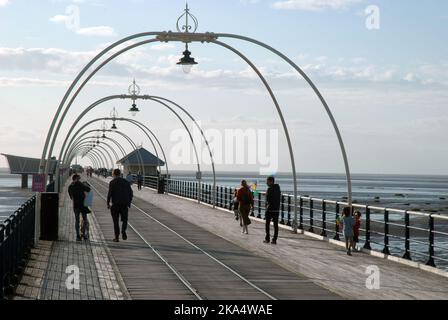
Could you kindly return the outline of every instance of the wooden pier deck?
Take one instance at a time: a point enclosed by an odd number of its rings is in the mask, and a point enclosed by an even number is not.
[[[107,270],[109,285],[100,287],[96,292],[94,287],[76,294],[61,294],[61,297],[73,297],[83,299],[104,298],[161,300],[229,300],[263,300],[276,299],[283,300],[388,299],[448,299],[448,277],[436,274],[363,253],[356,253],[351,257],[347,256],[343,248],[315,238],[282,230],[277,246],[264,244],[264,224],[254,220],[247,235],[241,234],[239,226],[232,214],[171,195],[160,195],[149,189],[135,192],[135,201],[129,215],[128,241],[112,242],[113,234],[112,219],[105,205],[108,180],[90,179],[96,193],[91,222],[95,235],[89,244],[79,244],[63,235],[63,242],[43,246],[50,251],[46,262],[39,265],[45,277],[49,269],[62,274],[52,277],[60,280],[58,292],[64,292],[65,273],[59,269],[51,268],[56,261],[51,261],[55,249],[60,250],[59,260],[64,261],[62,256],[68,252],[57,248],[83,246],[86,252],[75,251],[70,263],[76,263],[77,254],[86,255],[98,263],[88,273],[89,277],[97,277],[101,280],[86,283],[104,283],[102,272],[95,272],[95,268]],[[369,276],[365,271],[372,266],[378,267],[380,284],[379,289],[368,289],[365,282]],[[27,284],[33,283],[35,292],[42,292],[32,297],[22,294],[23,298],[56,298],[42,294],[45,281],[32,281]],[[70,216],[69,203],[65,200],[61,215]],[[65,232],[72,222],[67,218],[65,223],[66,227],[60,231]],[[21,292],[27,292],[26,283],[21,283]],[[88,266],[89,259],[84,259],[83,267]],[[89,297],[89,290],[95,295]],[[28,268],[25,272],[32,273]]]

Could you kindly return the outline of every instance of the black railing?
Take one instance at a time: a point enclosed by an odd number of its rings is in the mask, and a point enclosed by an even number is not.
[[[425,263],[429,266],[435,266],[448,269],[448,217],[441,215],[354,204],[354,209],[359,211],[363,214],[360,232],[360,246],[366,249],[381,252],[385,254]],[[339,224],[343,207],[348,206],[348,203],[300,196],[298,200],[298,213],[297,224],[300,230],[310,232],[337,240],[343,239]],[[194,181],[167,179],[167,192],[183,197],[198,200],[197,189],[201,190],[201,202],[213,205],[226,209],[232,208],[233,193],[236,189],[217,185],[214,193],[212,184],[202,183],[199,188],[199,181]],[[294,220],[294,196],[290,194],[283,194],[282,198],[281,211],[280,215],[282,224],[292,227]],[[264,219],[265,197],[265,192],[256,192],[254,196],[255,203],[253,216]],[[215,203],[212,202],[215,195]]]
[[[26,263],[26,260],[34,241],[35,211],[36,198],[34,197],[25,203],[12,215],[0,224],[0,300],[5,298],[13,293],[13,289],[18,283],[20,274],[22,274]]]

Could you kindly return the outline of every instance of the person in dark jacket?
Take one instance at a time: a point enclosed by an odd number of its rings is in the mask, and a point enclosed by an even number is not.
[[[281,192],[279,184],[275,184],[275,178],[270,176],[267,180],[268,189],[266,193],[266,237],[264,243],[270,243],[270,230],[271,220],[274,224],[274,236],[272,239],[272,244],[277,244],[279,229],[278,224],[279,220],[279,216],[281,201]]]
[[[72,177],[73,183],[69,186],[68,191],[70,197],[73,202],[73,208],[75,215],[75,225],[76,231],[77,241],[81,241],[83,239],[88,240],[89,225],[87,215],[90,211],[84,205],[84,201],[86,196],[86,192],[90,192],[90,187],[80,181],[80,176],[76,174]],[[82,230],[80,230],[80,218],[81,214],[83,219]]]
[[[121,171],[117,168],[113,173],[113,179],[109,185],[109,190],[107,199],[107,203],[108,209],[110,209],[113,220],[114,226],[115,237],[113,241],[115,242],[119,242],[120,231],[119,220],[121,216],[122,226],[121,232],[123,240],[127,240],[127,233],[126,233],[128,222],[128,211],[131,206],[133,198],[133,192],[130,183],[125,179],[121,177]]]

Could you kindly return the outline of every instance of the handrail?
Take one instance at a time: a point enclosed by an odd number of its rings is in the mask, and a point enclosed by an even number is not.
[[[18,284],[18,278],[24,267],[24,259],[30,251],[34,241],[34,234],[35,212],[36,198],[35,196],[27,201],[8,218],[0,224],[0,300],[12,294],[16,285]]]
[[[448,223],[448,216],[436,214],[361,204],[353,204],[352,207],[356,210],[364,211],[363,224],[360,229],[360,241],[364,240],[364,249],[379,251],[387,255],[402,255],[403,259],[411,260],[411,254],[418,256],[419,260],[423,257],[428,258],[424,263],[435,268],[437,260],[441,267],[448,268],[446,257],[448,253],[448,246],[439,243],[448,241],[448,234],[444,230],[438,230],[438,224]],[[323,236],[332,237],[336,240],[341,240],[342,233],[339,229],[338,220],[342,213],[342,208],[350,206],[347,202],[322,199],[308,196],[299,196],[297,202],[300,221],[299,229],[317,233]],[[197,200],[199,189],[203,191],[200,201],[210,205],[210,196],[213,186],[207,183],[183,179],[170,179],[166,180],[168,193]],[[217,206],[231,211],[235,187],[216,185]],[[280,224],[291,226],[293,221],[292,215],[294,203],[292,194],[282,193]],[[266,191],[256,191],[257,195],[254,199],[255,203],[254,211],[251,215],[263,218],[265,202],[264,197]],[[398,220],[391,218],[391,214],[401,216]],[[413,217],[421,218],[416,221],[410,219]],[[383,215],[382,220],[378,215]]]

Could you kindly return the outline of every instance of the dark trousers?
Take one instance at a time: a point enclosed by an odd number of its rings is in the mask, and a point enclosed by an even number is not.
[[[138,181],[138,190],[142,190],[143,181]]]
[[[266,212],[266,240],[269,241],[270,241],[270,229],[271,221],[273,221],[274,225],[274,234],[273,241],[277,241],[278,237],[279,229],[278,225],[279,219],[279,212]]]
[[[126,232],[128,224],[128,209],[129,211],[128,205],[114,204],[111,208],[111,213],[113,220],[115,236],[116,239],[118,239],[120,235],[120,229],[119,222],[121,216],[122,226],[121,232],[124,233]]]
[[[81,212],[81,209],[74,209],[75,216],[75,220],[76,236],[79,237],[80,237],[80,228],[81,230],[81,234],[87,236],[89,232],[89,223],[87,213],[85,213]],[[80,219],[82,215],[83,223],[81,227],[80,223]]]

